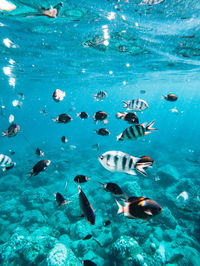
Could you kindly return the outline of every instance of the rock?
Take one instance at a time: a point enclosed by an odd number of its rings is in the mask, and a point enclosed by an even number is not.
[[[161,223],[162,224],[163,224],[171,229],[173,229],[174,230],[178,224],[176,219],[174,217],[171,212],[167,207],[163,207],[163,211],[159,214],[160,215],[156,217],[156,221]]]
[[[57,243],[54,247],[49,253],[46,260],[47,264],[47,266],[77,266],[82,264],[79,261],[75,256],[71,249],[64,245],[60,243]]]
[[[168,164],[159,168],[157,172],[157,176],[160,178],[159,183],[160,184],[164,187],[166,187],[170,186],[175,183],[180,179],[180,175],[176,168],[173,166],[169,164]]]
[[[18,191],[18,192],[22,190],[21,183],[21,182],[18,176],[14,175],[7,175],[5,176],[0,178],[0,192],[11,191],[16,191],[14,192]]]
[[[28,226],[30,227],[31,225],[36,223],[37,224],[42,224],[46,223],[46,219],[45,218],[39,210],[29,210],[31,211],[26,211],[24,212],[24,216],[21,222],[22,225]]]

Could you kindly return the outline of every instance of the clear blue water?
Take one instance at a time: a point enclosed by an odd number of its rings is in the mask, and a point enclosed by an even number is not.
[[[55,1],[24,0],[11,2],[17,6],[13,11],[0,11],[0,73],[0,104],[5,106],[4,116],[0,116],[0,130],[5,132],[9,125],[8,117],[11,113],[22,130],[14,138],[0,137],[1,153],[10,156],[16,165],[12,170],[0,173],[0,265],[68,265],[67,262],[59,262],[59,258],[63,256],[58,254],[56,263],[49,259],[51,251],[57,243],[61,243],[74,254],[74,258],[68,260],[69,265],[80,265],[80,261],[88,259],[99,265],[186,265],[199,265],[200,238],[199,217],[199,167],[200,163],[199,130],[199,71],[200,67],[199,54],[199,12],[200,4],[198,0],[178,1],[167,0],[157,5],[138,5],[141,1],[64,1],[58,17],[34,16],[41,13],[40,6],[48,8],[59,3]],[[162,205],[164,211],[146,224],[141,220],[131,220],[121,215],[117,215],[117,204],[110,194],[101,189],[97,181],[104,182],[114,182],[121,186],[127,196],[144,196],[154,199]],[[124,111],[122,102],[138,98],[146,100],[150,108],[138,114],[139,122],[150,122],[155,119],[155,127],[159,130],[135,141],[117,142],[116,137],[129,125],[124,121],[115,119],[116,113]],[[151,156],[155,161],[152,169],[148,169],[147,177],[140,175],[132,176],[121,173],[112,173],[103,168],[97,158],[103,153],[111,150],[119,150],[137,157],[144,155]],[[77,185],[73,180],[78,173],[92,177],[82,188],[96,211],[96,223],[93,227],[80,217]],[[46,159],[52,160],[46,171],[28,180],[26,175],[40,159],[34,154],[37,147],[44,151]],[[108,123],[105,127],[111,132],[110,136],[104,137],[94,134],[94,130],[104,127],[102,123],[95,124],[93,120],[94,113],[100,110],[108,113]],[[68,199],[73,201],[68,205],[58,209],[53,194],[59,191]],[[51,120],[62,113],[68,113],[74,120],[68,124],[57,124]],[[51,97],[56,88],[66,92],[66,96],[62,102],[56,103]],[[18,98],[19,91],[23,93],[25,98],[21,109],[13,106],[12,101]],[[109,96],[101,102],[94,101],[93,95],[103,89]],[[178,96],[177,102],[164,101],[161,97],[172,92]],[[86,234],[90,233],[102,244],[101,248],[94,240],[82,241]],[[81,120],[76,114],[85,110],[89,115],[89,119]],[[184,191],[189,195],[187,200],[177,200],[177,196]],[[102,226],[105,220],[111,220],[111,225],[107,227]],[[69,140],[65,145],[60,141],[63,135]],[[101,145],[98,151],[91,147],[96,144]],[[48,112],[47,116],[39,112],[44,108]],[[130,243],[133,240],[137,242],[135,250]],[[16,154],[10,155],[9,150],[14,150]],[[40,244],[34,250],[35,241]],[[12,254],[9,250],[9,246],[15,250]],[[171,112],[174,107],[180,112]],[[67,190],[63,189],[67,181]],[[96,43],[97,38],[103,42]],[[121,245],[120,238],[124,241]]]

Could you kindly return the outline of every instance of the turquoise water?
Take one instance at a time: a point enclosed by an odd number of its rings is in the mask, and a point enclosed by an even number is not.
[[[167,0],[155,5],[138,5],[141,1],[64,1],[58,17],[37,16],[41,13],[41,6],[47,9],[59,3],[55,1],[17,0],[11,2],[17,7],[12,11],[0,11],[0,47],[1,51],[0,64],[0,105],[5,107],[0,118],[0,131],[6,131],[9,126],[9,115],[14,115],[14,122],[20,126],[20,132],[14,137],[0,137],[1,153],[10,156],[17,165],[5,172],[0,171],[0,265],[80,265],[85,260],[90,260],[99,265],[191,265],[198,266],[200,262],[199,198],[200,194],[199,171],[200,162],[199,131],[199,71],[200,67],[199,54],[199,0],[178,1]],[[148,221],[128,218],[117,214],[118,209],[114,196],[102,189],[98,182],[106,183],[111,182],[118,184],[127,196],[147,197],[156,201],[163,207],[163,211]],[[117,142],[116,137],[130,125],[125,121],[116,119],[116,112],[125,112],[122,101],[143,98],[150,107],[141,113],[137,113],[140,123],[155,121],[154,127],[159,130],[136,140]],[[154,158],[154,167],[147,169],[147,177],[140,174],[133,176],[118,172],[114,173],[108,171],[99,163],[98,158],[105,152],[114,150],[124,152],[136,157],[145,155]],[[78,196],[78,186],[74,181],[74,177],[79,174],[90,176],[90,181],[80,185],[95,211],[96,219],[95,225],[90,225],[81,215]],[[30,178],[26,175],[38,161],[44,159],[52,161],[46,170]],[[108,113],[108,124],[94,123],[93,116],[99,109]],[[73,119],[69,124],[54,123],[52,119],[63,113],[69,114]],[[58,207],[54,195],[59,191],[67,200],[72,202],[64,206]],[[58,88],[67,94],[62,102],[53,101],[52,94]],[[102,90],[108,94],[104,101],[95,101],[93,95]],[[161,96],[173,93],[179,97],[175,103],[164,100]],[[111,134],[107,136],[99,136],[93,132],[103,127],[107,128]],[[83,121],[76,115],[84,110],[90,117]],[[38,146],[46,156],[39,158],[35,153]],[[12,105],[14,100],[22,101],[21,109]],[[62,135],[69,140],[65,144],[61,142]],[[83,240],[89,233],[94,237],[88,240]],[[19,98],[18,93],[24,93],[24,100]],[[183,191],[187,197],[177,198]],[[104,227],[104,222],[109,220],[111,224]],[[40,113],[43,108],[48,114]],[[15,154],[11,155],[9,150],[14,150]],[[94,148],[95,144],[99,144],[99,149]]]

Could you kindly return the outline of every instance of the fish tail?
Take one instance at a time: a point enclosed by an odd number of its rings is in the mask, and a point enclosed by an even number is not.
[[[33,174],[33,172],[28,172],[30,173],[25,174],[29,176],[29,179]]]
[[[97,182],[102,185],[103,188],[104,184],[98,181]]]
[[[97,130],[93,130],[93,133],[97,133],[98,131]]]
[[[4,168],[1,169],[5,172],[7,170],[5,166]]]
[[[147,163],[138,163],[136,166],[136,170],[142,174],[146,176],[147,175],[144,168],[146,168],[151,167],[151,163],[149,162],[145,162]]]
[[[122,119],[120,118],[124,117],[124,114],[120,112],[119,111],[116,115],[117,120],[118,119]]]
[[[118,136],[117,137],[117,141],[122,141],[122,133]]]
[[[166,96],[164,95],[160,98],[162,99],[166,99]]]
[[[119,208],[117,214],[125,213],[124,212],[124,206],[123,206],[116,200],[115,200]]]
[[[81,192],[81,188],[79,182],[78,184],[78,188],[79,194]]]
[[[146,126],[146,130],[147,132],[150,131],[155,131],[159,129],[153,128],[152,127],[155,122],[155,120],[154,120]]]
[[[128,107],[128,103],[124,101],[122,101],[124,104],[123,108],[127,108]]]
[[[95,101],[97,97],[97,95],[93,95],[94,99]]]
[[[6,132],[2,132],[2,136],[4,137],[5,136],[9,134]]]
[[[54,122],[57,122],[57,118],[52,118],[53,123]]]

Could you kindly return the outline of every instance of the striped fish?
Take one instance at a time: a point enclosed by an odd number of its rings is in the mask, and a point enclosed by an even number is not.
[[[0,167],[1,167],[3,171],[5,171],[9,169],[16,164],[13,162],[12,162],[11,158],[6,155],[2,154],[0,154]]]
[[[135,99],[133,100],[129,100],[128,102],[122,101],[124,103],[124,107],[122,108],[127,108],[127,110],[130,110],[134,111],[139,112],[143,111],[149,107],[147,103],[144,100],[140,99]]]
[[[107,95],[104,91],[100,91],[95,95],[92,96],[94,97],[96,101],[101,101],[107,97]]]
[[[140,137],[144,136],[158,129],[152,128],[152,127],[155,122],[155,120],[154,119],[151,123],[146,126],[146,123],[141,124],[137,124],[129,127],[124,130],[118,137],[117,135],[117,139],[118,141],[129,140],[136,139]]]
[[[165,1],[166,0],[144,0],[138,5],[146,5],[144,4],[152,6],[153,5],[159,4]]]
[[[109,171],[114,172],[123,172],[132,175],[136,175],[135,169],[136,170],[144,175],[146,175],[145,168],[151,167],[151,163],[147,162],[142,163],[138,164],[137,163],[141,158],[132,156],[127,154],[120,151],[108,151],[101,155],[98,159],[99,161],[102,165],[105,168]],[[137,169],[136,167],[137,165]]]

